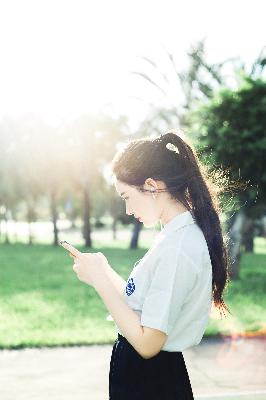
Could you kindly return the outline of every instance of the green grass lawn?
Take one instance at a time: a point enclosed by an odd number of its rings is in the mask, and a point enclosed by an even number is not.
[[[64,249],[44,244],[37,244],[30,246],[20,243],[8,245],[0,244],[0,348],[10,348],[69,345],[113,343],[116,337],[114,322],[105,320],[109,313],[104,304],[94,289],[78,280],[72,269],[73,260]],[[228,315],[226,319],[211,318],[204,336],[240,332],[255,331],[264,327],[266,323],[266,257],[265,240],[256,237],[255,244],[255,254],[246,253],[242,256],[240,280],[232,282],[225,295],[225,299],[233,315]],[[99,242],[94,244],[93,252],[101,251],[105,254],[113,268],[126,280],[135,262],[145,254],[147,247],[129,251],[126,244],[118,243],[119,247],[101,247]],[[81,247],[77,246],[82,251],[88,251]]]

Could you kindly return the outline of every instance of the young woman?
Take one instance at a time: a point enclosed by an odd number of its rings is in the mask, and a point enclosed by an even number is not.
[[[204,166],[200,164],[195,150],[182,135],[170,131],[157,138],[143,138],[132,141],[121,151],[117,153],[112,161],[112,169],[115,179],[115,187],[119,195],[126,201],[126,214],[133,214],[147,227],[155,226],[159,220],[162,227],[154,242],[142,259],[137,262],[126,283],[111,267],[103,253],[81,253],[70,245],[64,245],[75,259],[73,269],[81,280],[94,287],[105,304],[116,324],[118,336],[112,348],[109,375],[109,400],[193,400],[193,394],[182,351],[200,343],[208,322],[212,303],[221,310],[229,311],[223,300],[223,292],[229,280],[229,265],[226,245],[223,238],[219,215],[217,186]]]
[[[123,298],[139,318],[139,323],[143,330],[146,348],[139,351],[134,342],[129,340],[117,325],[118,335],[113,347],[109,375],[109,400],[132,399],[156,399],[164,400],[193,399],[193,394],[182,351],[200,343],[207,325],[212,303],[217,307],[229,311],[223,300],[222,294],[229,280],[227,250],[223,239],[219,215],[217,196],[214,183],[207,176],[206,171],[199,161],[195,151],[182,135],[170,131],[156,139],[144,138],[131,141],[124,150],[116,154],[112,162],[116,190],[126,203],[126,214],[132,214],[147,227],[152,227],[160,220],[161,230],[150,249],[132,270],[123,293]]]

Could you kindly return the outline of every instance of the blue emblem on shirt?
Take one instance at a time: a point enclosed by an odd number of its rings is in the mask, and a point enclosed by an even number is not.
[[[133,279],[134,278],[129,278],[127,282],[126,291],[127,295],[129,296],[133,293],[135,289],[135,285]]]

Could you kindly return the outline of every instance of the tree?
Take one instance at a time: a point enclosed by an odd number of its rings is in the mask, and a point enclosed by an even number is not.
[[[21,171],[18,167],[17,159],[19,152],[19,146],[16,135],[16,132],[10,119],[6,118],[0,123],[0,140],[1,144],[0,149],[0,205],[6,227],[5,242],[6,244],[10,243],[8,228],[9,219],[14,217],[17,207],[20,202],[23,191],[20,178],[21,176]]]
[[[157,78],[151,78],[150,74],[134,72],[139,75],[160,91],[164,97],[168,96],[170,86],[182,91],[184,98],[183,104],[172,104],[167,107],[151,107],[151,112],[143,122],[138,131],[137,135],[142,136],[147,134],[157,136],[162,130],[180,126],[181,128],[185,129],[188,135],[195,139],[196,147],[203,148],[204,142],[200,143],[205,133],[200,130],[203,129],[204,123],[202,115],[196,111],[196,118],[193,119],[193,110],[199,109],[201,104],[209,104],[219,90],[233,90],[239,87],[243,81],[243,77],[249,77],[252,81],[263,77],[264,68],[266,63],[265,45],[249,69],[239,57],[230,58],[222,62],[211,64],[206,61],[204,45],[204,39],[194,46],[188,51],[189,66],[186,71],[179,72],[172,53],[167,51],[167,55],[172,67],[175,72],[175,80],[171,83],[165,71],[161,71],[153,60],[143,57],[157,74]],[[254,217],[242,216],[242,209],[229,222],[230,231],[232,236],[231,241],[235,246],[231,250],[231,254],[235,260],[239,260],[240,256],[240,249],[243,242],[247,250],[253,250]],[[232,70],[231,74],[224,74],[224,67],[228,67],[228,62]],[[234,273],[236,276],[239,263],[236,261]],[[253,187],[253,196],[256,196],[256,188]],[[241,195],[240,198],[236,198],[236,202],[242,200]],[[219,122],[227,123],[226,120]],[[261,106],[265,109],[265,104]],[[251,187],[249,191],[251,197]]]
[[[238,276],[241,246],[245,242],[247,246],[246,250],[253,251],[254,227],[254,220],[263,216],[266,211],[266,176],[265,165],[266,143],[265,131],[266,127],[266,81],[260,78],[254,79],[249,76],[242,75],[242,83],[237,90],[223,89],[216,94],[209,102],[200,106],[190,114],[190,134],[198,138],[199,149],[205,157],[209,156],[210,162],[215,166],[230,170],[232,180],[241,177],[242,181],[247,183],[245,190],[241,190],[237,195],[239,206],[236,214],[229,225],[231,242],[230,249],[231,257],[234,262],[233,269],[233,278]]]
[[[93,193],[100,190],[104,193],[106,183],[103,177],[103,170],[107,163],[110,162],[115,152],[117,142],[121,139],[127,130],[127,120],[123,117],[115,119],[105,114],[100,113],[95,115],[85,114],[81,116],[67,125],[64,130],[65,144],[65,150],[68,155],[65,160],[65,168],[71,181],[75,191],[81,195],[83,207],[83,236],[85,240],[85,246],[92,247],[91,232],[91,224],[90,219],[93,207]]]
[[[132,73],[139,76],[151,85],[161,96],[159,100],[159,106],[144,99],[136,98],[141,101],[146,101],[150,107],[150,111],[138,130],[137,135],[144,136],[146,131],[156,135],[172,127],[180,127],[184,128],[188,125],[186,119],[188,110],[192,108],[194,103],[202,100],[211,98],[217,89],[227,85],[227,78],[223,73],[223,69],[229,63],[236,62],[239,68],[239,59],[234,57],[218,63],[212,64],[206,61],[205,46],[205,39],[201,39],[195,45],[191,45],[187,53],[188,61],[188,68],[179,72],[173,53],[165,49],[167,59],[169,63],[169,72],[162,71],[156,62],[147,57],[141,57],[149,66],[149,70],[144,72],[132,71]]]

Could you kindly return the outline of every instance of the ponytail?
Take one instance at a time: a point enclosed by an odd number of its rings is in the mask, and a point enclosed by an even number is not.
[[[221,310],[224,314],[224,309],[230,313],[229,309],[224,302],[222,294],[229,282],[229,277],[227,241],[223,239],[221,224],[219,218],[219,211],[218,197],[216,193],[219,189],[214,184],[208,177],[207,172],[207,168],[201,164],[196,153],[193,149],[193,146],[184,141],[181,134],[177,135],[172,131],[168,131],[163,137],[163,144],[170,143],[175,147],[173,149],[183,161],[185,171],[187,171],[186,177],[188,197],[188,201],[184,205],[189,205],[189,209],[192,213],[198,225],[201,229],[204,235],[208,248],[212,265],[213,278],[212,283],[213,300],[215,307],[218,307],[221,315]]]

